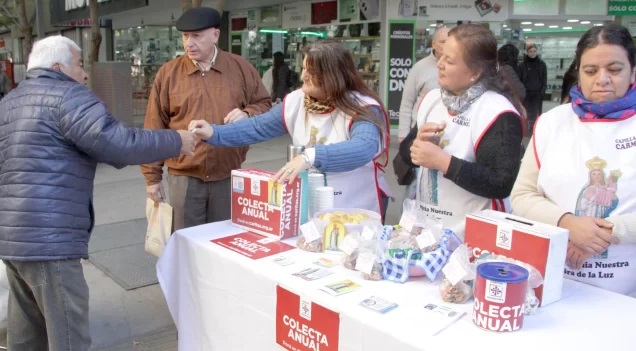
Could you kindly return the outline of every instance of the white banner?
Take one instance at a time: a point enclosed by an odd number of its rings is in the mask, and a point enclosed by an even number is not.
[[[453,21],[457,20],[478,22],[495,21],[502,21],[508,18],[508,0],[400,0],[398,7],[387,5],[387,12],[390,18],[405,18],[403,17],[423,19]]]
[[[307,1],[302,2],[290,3],[282,5],[282,28],[291,28],[304,27],[311,26],[311,2]]]

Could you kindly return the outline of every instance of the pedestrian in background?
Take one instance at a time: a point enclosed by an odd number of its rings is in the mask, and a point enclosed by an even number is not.
[[[526,54],[519,68],[521,80],[526,89],[526,96],[524,100],[524,106],[526,110],[528,123],[527,128],[528,135],[531,136],[533,132],[534,124],[537,118],[542,113],[543,97],[547,88],[547,68],[545,63],[538,55],[538,50],[536,44],[529,44],[526,48]]]
[[[281,102],[286,95],[290,93],[295,85],[296,85],[297,77],[296,73],[291,70],[284,62],[284,54],[281,52],[277,52],[273,54],[272,77],[272,102]]]
[[[519,76],[519,72],[518,61],[519,51],[513,44],[506,44],[497,50],[497,59],[499,64],[499,68],[504,76],[509,80],[513,93],[522,100],[526,98],[526,89]]]

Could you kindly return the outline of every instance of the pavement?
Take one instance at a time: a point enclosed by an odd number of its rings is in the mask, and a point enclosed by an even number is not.
[[[158,284],[127,291],[122,288],[88,261],[83,261],[84,273],[90,289],[90,325],[93,341],[92,351],[126,351],[159,350],[170,351],[177,350],[176,330],[161,290]],[[95,179],[94,202],[96,217],[96,226],[128,221],[145,217],[145,186],[139,167],[133,166],[118,170],[106,165],[99,165]],[[252,167],[272,171],[278,170],[286,161],[286,146],[292,142],[288,135],[264,143],[253,145],[248,153],[244,168]],[[400,214],[403,189],[397,185],[393,172],[390,161],[385,174],[396,201],[389,204],[386,223],[398,223]],[[397,137],[393,136],[390,148],[390,160],[392,160],[397,151]],[[6,330],[0,330],[0,351],[6,343]],[[551,103],[546,101],[545,109],[553,107]]]

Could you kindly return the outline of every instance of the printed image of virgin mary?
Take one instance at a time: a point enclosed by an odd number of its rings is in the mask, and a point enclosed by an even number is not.
[[[589,170],[588,177],[588,183],[584,186],[579,195],[576,204],[575,215],[580,216],[589,216],[597,218],[606,218],[617,207],[619,200],[616,194],[618,180],[622,174],[619,170],[612,170],[607,178],[604,169],[607,165],[606,161],[598,157],[586,161],[586,165]]]

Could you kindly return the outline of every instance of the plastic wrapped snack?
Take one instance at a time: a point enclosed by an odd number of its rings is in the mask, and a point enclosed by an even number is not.
[[[323,238],[321,224],[314,221],[309,221],[301,226],[300,229],[301,232],[297,241],[296,244],[297,247],[302,250],[312,252],[323,252]]]
[[[452,284],[448,279],[444,278],[440,286],[440,291],[441,297],[444,302],[462,304],[469,300],[472,296],[472,288],[467,282],[461,281],[456,284]]]
[[[356,269],[362,271],[362,277],[366,280],[383,280],[383,265],[385,258],[386,242],[378,239],[374,239],[366,242],[359,248],[359,257],[368,257],[374,261],[371,267],[361,267],[358,259],[356,263]]]
[[[462,304],[472,297],[472,284],[476,275],[476,265],[470,262],[469,251],[465,245],[459,245],[453,252],[449,258],[447,263],[442,270],[444,278],[440,286],[440,293],[441,297],[444,302]]]
[[[430,252],[436,250],[439,246],[439,242],[442,238],[444,233],[441,221],[435,218],[428,216],[420,210],[416,200],[406,199],[403,205],[403,213],[400,222],[400,231],[401,235],[410,235],[412,240],[412,246],[419,249],[422,252]]]
[[[389,243],[389,247],[387,255],[387,259],[398,259],[394,262],[398,268],[402,266],[400,260],[404,257],[409,257],[408,264],[408,273],[409,277],[426,276],[430,281],[434,281],[437,277],[446,263],[450,255],[461,242],[451,230],[445,229],[442,237],[435,246],[435,248],[429,251],[423,252],[414,241],[412,236],[399,235],[394,237]]]
[[[345,268],[361,271],[363,279],[372,280],[382,280],[382,266],[384,259],[384,253],[386,246],[386,242],[381,239],[383,228],[381,225],[376,228],[364,226],[362,233],[354,232],[347,235],[341,244],[340,249],[345,255],[343,262]]]
[[[299,249],[310,252],[322,252],[322,239],[318,239],[313,241],[309,243],[307,243],[305,238],[302,234],[298,239],[296,245]]]
[[[373,266],[372,270],[370,274],[364,273],[362,273],[362,275],[363,279],[367,280],[371,280],[378,281],[383,279],[383,263],[381,262],[376,261]]]

